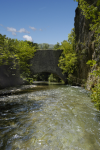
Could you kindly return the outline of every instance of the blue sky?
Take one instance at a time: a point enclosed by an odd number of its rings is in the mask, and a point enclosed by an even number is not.
[[[74,26],[74,24],[75,10],[78,5],[78,3],[73,0],[0,0],[0,34],[5,35],[9,38],[21,40],[27,40],[32,41],[35,43],[41,43],[56,44],[57,42],[61,43],[63,40],[67,40],[69,34]]]

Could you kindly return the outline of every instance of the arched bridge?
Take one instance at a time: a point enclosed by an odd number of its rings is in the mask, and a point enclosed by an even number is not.
[[[67,83],[66,80],[66,76],[62,74],[62,70],[58,67],[58,61],[61,54],[63,50],[37,50],[35,53],[34,57],[30,60],[31,65],[32,63],[31,70],[33,74],[43,73],[41,72],[47,72],[52,73],[56,75],[60,78],[66,83]],[[4,88],[8,87],[13,86],[24,84],[24,82],[22,78],[20,78],[20,73],[18,68],[14,69],[12,69],[12,65],[3,65],[1,66],[0,67],[0,88]]]
[[[31,69],[31,70],[34,75],[39,73],[46,72],[52,73],[56,75],[66,83],[66,76],[62,74],[62,70],[58,67],[58,61],[61,54],[63,50],[37,50],[34,55],[35,56],[31,59],[30,63],[32,64]]]

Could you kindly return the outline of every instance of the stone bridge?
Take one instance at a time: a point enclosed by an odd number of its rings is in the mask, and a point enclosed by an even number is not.
[[[66,82],[66,76],[62,74],[62,70],[58,67],[58,61],[61,54],[63,50],[37,50],[35,53],[34,57],[32,58],[30,63],[32,64],[31,69],[32,73],[35,74],[41,73],[43,72],[47,72],[52,73],[56,75],[65,82]]]
[[[37,50],[35,53],[34,57],[30,60],[31,65],[32,64],[31,68],[30,68],[33,74],[34,75],[39,73],[46,72],[52,73],[56,75],[66,83],[66,79],[65,75],[62,74],[62,70],[58,67],[58,62],[60,54],[61,56],[62,50]],[[20,73],[18,68],[13,70],[11,65],[3,65],[1,66],[0,67],[0,88],[4,88],[12,86],[20,85],[25,83],[22,79],[21,77],[20,79]]]

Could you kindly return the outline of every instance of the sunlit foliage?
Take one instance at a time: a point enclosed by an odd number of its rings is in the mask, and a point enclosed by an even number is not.
[[[75,41],[75,34],[74,27],[71,31],[71,32],[68,36],[68,41],[64,40],[65,41],[61,42],[61,47],[59,48],[64,50],[63,51],[60,57],[58,66],[63,70],[63,73],[69,73],[67,74],[73,73],[73,72],[76,68],[77,64],[76,66],[77,62],[77,57],[74,49]]]
[[[21,75],[21,77],[27,78],[26,79],[29,81],[33,80],[30,77],[30,66],[29,61],[34,55],[35,49],[36,48],[31,46],[25,41],[19,41],[16,39],[12,39],[8,38],[10,39],[6,38],[5,34],[4,36],[0,34],[0,65],[8,65],[12,63],[13,61],[13,68],[16,68],[16,66],[19,66]]]
[[[92,92],[91,97],[93,102],[95,102],[95,106],[99,111],[100,109],[100,67],[98,66],[96,70],[95,70],[90,74],[94,76],[96,81],[94,85],[94,88],[92,88]],[[94,60],[90,60],[86,63],[91,66],[91,68],[95,66],[96,65],[96,61]]]

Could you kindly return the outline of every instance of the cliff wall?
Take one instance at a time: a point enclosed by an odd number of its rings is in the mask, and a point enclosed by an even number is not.
[[[91,20],[87,20],[83,14],[82,16],[82,10],[77,7],[75,11],[75,16],[74,23],[76,38],[76,51],[79,59],[78,60],[78,67],[76,71],[76,77],[80,79],[80,83],[83,79],[85,80],[89,80],[87,81],[91,80],[92,77],[87,75],[91,72],[91,70],[89,66],[87,65],[86,64],[87,61],[93,59],[97,61],[99,64],[100,60],[100,45],[96,51],[96,48],[94,40],[94,31],[90,31],[89,26],[89,25],[91,22]],[[95,7],[95,5],[97,1],[98,0],[86,0],[87,3],[91,5],[92,3]],[[87,83],[87,88],[89,89],[88,85]]]

